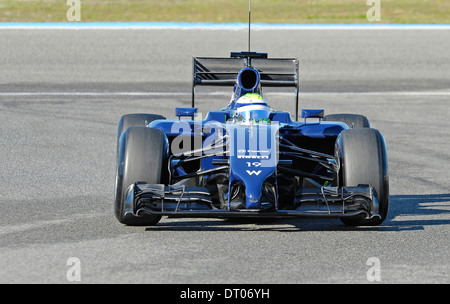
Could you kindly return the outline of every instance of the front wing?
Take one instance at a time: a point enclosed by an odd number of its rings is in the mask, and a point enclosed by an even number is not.
[[[200,187],[188,187],[184,185],[177,185],[167,186],[160,184],[148,184],[134,183],[127,189],[126,198],[125,213],[139,216],[145,213],[155,215],[178,217],[217,218],[245,217],[268,218],[301,217],[328,217],[341,218],[357,216],[362,216],[368,219],[379,216],[379,205],[373,187],[366,185],[360,185],[356,187],[323,187],[316,189],[308,189],[297,193],[292,208],[276,210],[244,209],[232,210],[229,205],[225,210],[214,207],[208,189]]]

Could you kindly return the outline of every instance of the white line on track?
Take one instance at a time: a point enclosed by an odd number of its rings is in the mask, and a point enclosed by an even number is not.
[[[171,97],[180,97],[191,96],[191,92],[0,92],[0,97],[9,97],[32,96],[88,96],[97,97],[95,96],[103,97],[126,96]],[[349,96],[347,95],[358,96],[450,96],[450,91],[394,91],[390,92],[300,92],[300,95],[305,96],[341,95]],[[212,92],[208,93],[200,92],[195,95],[212,95],[225,96],[229,95],[229,92]],[[294,93],[281,92],[283,93],[271,93],[269,92],[264,95],[283,95],[290,96]]]

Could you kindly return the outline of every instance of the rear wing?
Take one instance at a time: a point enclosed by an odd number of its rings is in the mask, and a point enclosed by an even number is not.
[[[299,72],[299,66],[298,59],[292,58],[267,58],[267,54],[263,53],[248,53],[243,52],[239,53],[232,53],[230,58],[206,57],[193,57],[193,64],[192,106],[195,107],[195,88],[198,86],[235,86],[239,72],[244,68],[251,67],[257,70],[260,74],[260,83],[262,87],[291,87],[295,89],[296,111],[296,120],[298,120]]]

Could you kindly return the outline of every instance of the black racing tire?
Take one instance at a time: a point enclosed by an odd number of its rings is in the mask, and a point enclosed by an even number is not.
[[[384,138],[378,130],[369,128],[358,128],[345,130],[341,132],[336,141],[335,152],[340,162],[341,167],[339,177],[339,182],[340,186],[356,186],[364,184],[371,185],[375,190],[379,205],[379,213],[381,218],[375,217],[368,219],[357,217],[343,218],[341,219],[344,224],[350,226],[373,226],[380,225],[387,217],[389,206],[389,183],[388,164],[386,146]]]
[[[147,225],[147,226],[156,225],[162,217],[148,214],[137,216],[129,214],[125,215],[125,209],[126,193],[129,186],[137,182],[143,182],[149,184],[168,184],[167,166],[168,158],[168,141],[166,136],[161,130],[147,127],[130,127],[125,130],[120,137],[117,161],[117,165],[115,191],[115,199],[114,210],[117,219],[123,224],[134,226]]]
[[[323,121],[333,121],[342,122],[346,124],[349,128],[370,128],[370,124],[368,119],[366,116],[358,114],[330,114],[323,117]]]
[[[126,114],[121,117],[118,123],[118,130],[117,143],[118,143],[121,135],[124,131],[130,127],[137,127],[141,126],[142,127],[146,126],[150,123],[155,120],[163,120],[167,119],[164,116],[156,114],[136,113],[132,113],[134,114]]]

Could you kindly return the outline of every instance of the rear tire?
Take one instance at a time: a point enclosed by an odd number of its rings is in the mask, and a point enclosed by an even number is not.
[[[343,130],[336,140],[335,154],[337,154],[341,164],[340,181],[340,186],[357,186],[360,184],[367,184],[372,186],[375,190],[379,205],[379,213],[381,218],[375,217],[371,219],[367,219],[359,217],[345,218],[341,220],[345,225],[354,226],[365,226],[380,225],[387,217],[389,206],[389,181],[387,157],[385,142],[381,133],[377,129],[363,128]]]
[[[161,130],[145,127],[130,127],[123,132],[119,139],[119,143],[117,163],[115,194],[115,214],[117,218],[122,224],[131,225],[154,225],[158,223],[162,216],[148,215],[136,216],[129,214],[125,215],[125,209],[126,193],[129,186],[137,182],[143,182],[149,184],[167,184],[167,179],[168,143],[166,135]]]
[[[333,121],[342,122],[348,125],[349,128],[370,128],[370,124],[369,121],[366,116],[358,114],[328,114],[330,115],[325,115],[323,119],[325,121]]]

